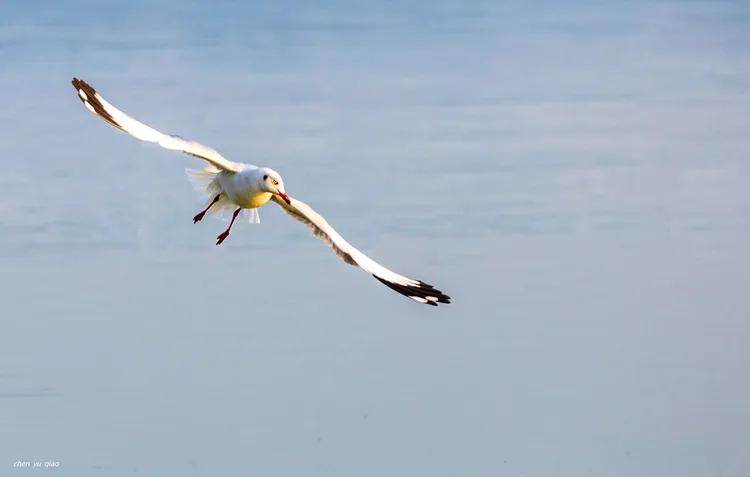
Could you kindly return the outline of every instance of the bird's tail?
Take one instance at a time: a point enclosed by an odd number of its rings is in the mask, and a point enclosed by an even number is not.
[[[196,191],[206,198],[206,206],[214,200],[216,196],[221,194],[219,201],[212,205],[208,212],[219,217],[225,217],[237,208],[224,194],[218,181],[216,176],[222,171],[214,166],[209,166],[201,170],[189,169],[185,170],[187,176]]]
[[[221,170],[213,166],[209,166],[201,170],[191,169],[185,169],[186,175],[196,191],[208,197],[213,196],[221,191],[220,187],[217,180],[217,176]]]

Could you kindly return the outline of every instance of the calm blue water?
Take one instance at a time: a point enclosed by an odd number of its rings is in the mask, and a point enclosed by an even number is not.
[[[746,2],[328,2],[165,2],[16,2],[0,4],[0,162],[0,475],[111,476],[395,476],[746,476],[750,474],[750,252],[750,49],[750,8]],[[273,204],[261,210],[261,225],[240,224],[222,248],[213,246],[222,221],[190,222],[202,204],[181,172],[200,161],[136,141],[113,130],[83,109],[69,83],[73,75],[86,79],[119,107],[153,126],[210,144],[231,159],[270,166],[281,172],[289,192],[316,207],[350,241],[388,266],[435,284],[453,296],[454,304],[435,309],[411,303],[339,260]],[[17,469],[14,461],[59,461],[57,469]]]

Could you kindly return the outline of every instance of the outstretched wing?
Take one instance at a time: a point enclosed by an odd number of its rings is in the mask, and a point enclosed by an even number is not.
[[[242,165],[228,160],[215,150],[197,142],[185,140],[177,136],[164,134],[132,118],[110,104],[87,83],[81,79],[73,78],[72,83],[84,105],[91,111],[111,125],[132,136],[143,141],[156,143],[167,149],[181,151],[207,161],[220,169],[231,172],[238,172],[242,170]]]
[[[272,200],[281,206],[285,212],[306,225],[312,230],[313,234],[324,240],[340,258],[350,265],[358,266],[374,276],[378,280],[395,291],[418,302],[435,306],[439,303],[450,303],[450,297],[432,286],[421,281],[402,276],[384,267],[368,257],[350,244],[321,216],[305,203],[290,197],[289,204],[276,195],[272,195]]]

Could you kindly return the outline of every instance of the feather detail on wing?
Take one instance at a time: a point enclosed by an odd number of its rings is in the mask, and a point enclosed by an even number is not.
[[[89,84],[82,80],[74,78],[72,83],[85,107],[116,128],[142,141],[156,143],[167,149],[180,151],[207,161],[216,167],[229,172],[238,172],[242,170],[242,165],[228,160],[215,150],[198,142],[186,140],[177,136],[164,134],[132,118],[109,103],[100,95]]]
[[[272,200],[282,207],[286,213],[309,227],[314,235],[324,240],[336,254],[348,264],[358,266],[375,277],[379,281],[395,291],[418,302],[435,306],[439,303],[450,303],[450,297],[427,283],[400,275],[390,270],[371,259],[350,244],[321,216],[305,203],[290,197],[289,204],[277,195],[273,195]]]
[[[285,212],[297,220],[303,223],[309,227],[314,235],[324,240],[339,257],[349,265],[358,266],[358,264],[347,251],[347,249],[354,248],[347,242],[328,224],[326,220],[306,204],[290,197],[290,205],[276,195],[272,195],[271,199],[282,207]]]

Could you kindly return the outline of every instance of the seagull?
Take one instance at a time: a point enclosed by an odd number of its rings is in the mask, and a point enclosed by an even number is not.
[[[222,244],[230,234],[233,225],[241,211],[248,210],[250,223],[259,223],[258,208],[271,201],[275,202],[289,215],[309,227],[314,235],[325,241],[335,254],[348,264],[359,267],[393,290],[419,303],[435,306],[450,303],[450,297],[427,283],[400,275],[374,261],[349,243],[320,215],[307,204],[288,195],[285,190],[284,183],[279,173],[272,169],[228,160],[212,148],[177,136],[162,133],[138,121],[111,105],[85,81],[74,78],[72,83],[85,107],[112,126],[140,140],[157,144],[167,149],[180,151],[208,162],[208,166],[201,170],[186,170],[189,178],[198,189],[204,191],[209,199],[204,209],[193,217],[193,223],[199,223],[207,213],[217,214],[224,211],[233,210],[229,226],[217,238],[216,245]]]

